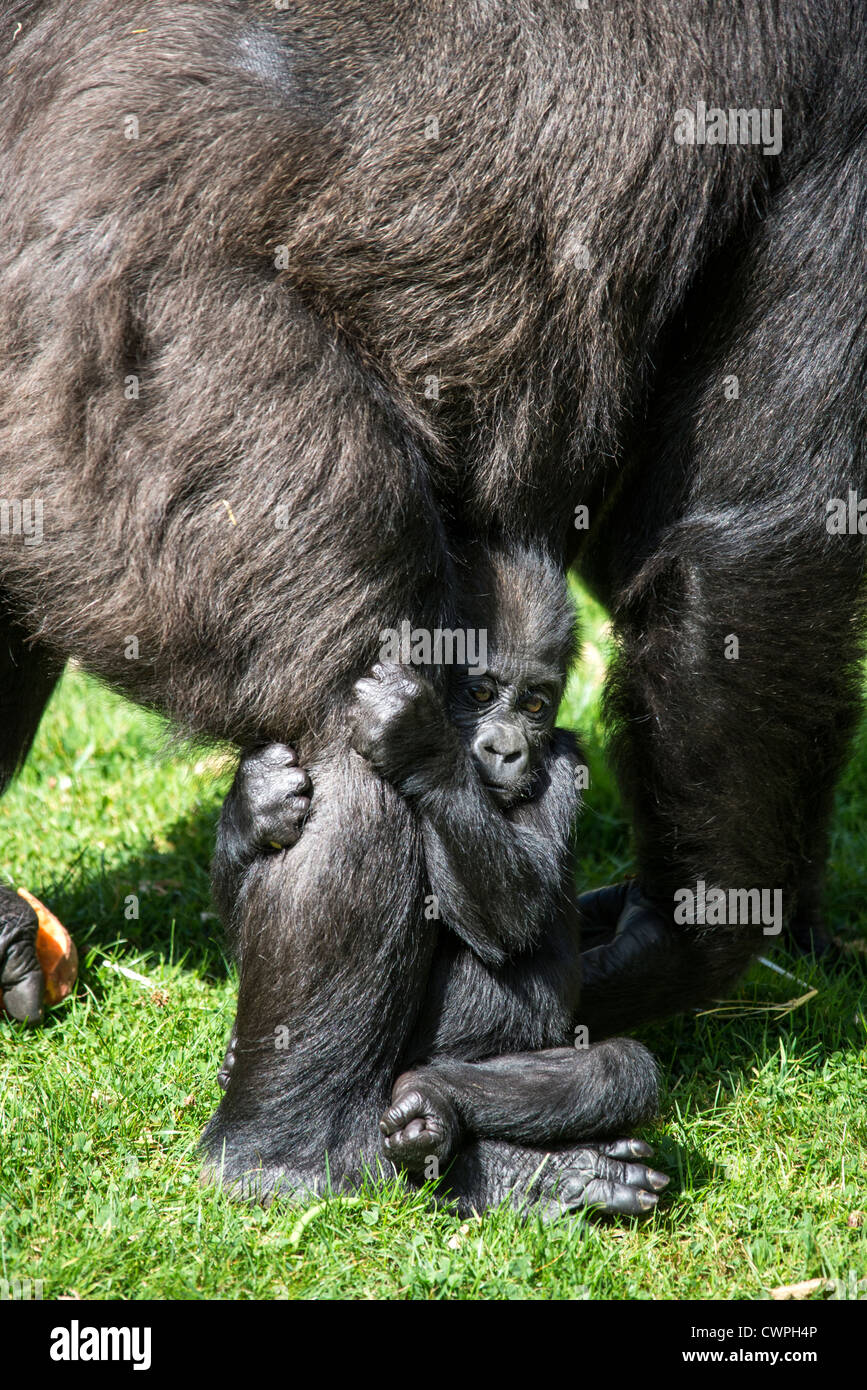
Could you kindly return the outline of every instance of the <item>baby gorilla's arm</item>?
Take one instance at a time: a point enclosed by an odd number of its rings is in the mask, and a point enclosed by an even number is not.
[[[417,809],[421,820],[428,875],[440,916],[488,965],[497,966],[511,954],[534,945],[557,911],[568,882],[569,833],[579,804],[574,772],[578,757],[571,735],[558,729],[542,754],[533,797],[504,812],[484,787],[432,684],[403,666],[381,666],[356,686],[357,703],[350,717],[352,746]]]
[[[291,847],[298,841],[310,805],[311,783],[306,770],[300,767],[294,750],[286,745],[272,744],[242,754],[231,789],[222,807],[211,871],[212,889],[230,945],[235,943],[235,910],[244,874],[258,856]],[[236,1037],[234,1027],[218,1077],[218,1084],[225,1090],[234,1064]]]
[[[291,847],[300,838],[303,822],[310,808],[311,783],[306,770],[300,767],[294,750],[286,745],[271,744],[242,755],[232,786],[221,811],[212,866],[212,891],[231,939],[234,910],[244,873],[259,855]]]

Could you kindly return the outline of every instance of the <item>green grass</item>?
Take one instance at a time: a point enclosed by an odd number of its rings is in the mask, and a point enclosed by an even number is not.
[[[55,694],[26,770],[3,802],[0,874],[45,899],[74,933],[83,962],[78,993],[33,1033],[0,1021],[0,1279],[42,1279],[44,1296],[115,1298],[714,1298],[761,1297],[773,1286],[821,1277],[840,1280],[850,1296],[867,1276],[867,1087],[863,977],[856,968],[836,977],[816,966],[779,958],[818,991],[808,1003],[784,1015],[760,1009],[806,992],[758,965],[740,989],[736,1016],[686,1017],[643,1034],[660,1058],[668,1084],[662,1117],[653,1134],[661,1164],[674,1176],[669,1195],[647,1225],[576,1220],[545,1228],[500,1211],[464,1223],[392,1188],[319,1204],[301,1227],[298,1208],[243,1209],[198,1186],[195,1144],[218,1098],[215,1077],[233,1010],[235,983],[225,961],[208,891],[207,869],[217,811],[231,773],[225,757],[171,746],[164,725],[73,670]],[[582,731],[593,778],[582,828],[582,883],[604,883],[631,869],[629,834],[602,759],[598,698],[605,653],[603,614],[584,603],[589,640],[580,674],[567,693],[564,717]],[[830,918],[852,940],[865,936],[863,823],[867,807],[867,731],[860,738],[838,797],[830,876]],[[119,962],[153,982],[144,986],[111,970]],[[126,917],[131,894],[139,898],[139,918]]]

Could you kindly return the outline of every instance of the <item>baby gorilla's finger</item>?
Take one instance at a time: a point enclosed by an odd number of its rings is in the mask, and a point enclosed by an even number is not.
[[[424,1108],[424,1099],[417,1090],[407,1090],[385,1110],[380,1122],[380,1129],[383,1135],[388,1135],[403,1127]]]
[[[297,796],[309,794],[313,790],[309,774],[305,768],[297,767],[292,767],[284,770],[280,783],[284,796]]]
[[[278,807],[262,815],[260,832],[263,842],[267,847],[278,850],[290,848],[296,844],[302,835],[304,821],[310,809],[310,798],[306,796],[289,797]]]
[[[427,1132],[424,1120],[418,1117],[409,1122],[403,1132],[404,1137],[407,1142],[413,1142]],[[389,1140],[386,1139],[386,1145]]]
[[[356,692],[361,687],[365,687],[363,691],[364,698],[375,698],[377,702],[385,707],[399,709],[408,702],[413,700],[421,693],[425,683],[418,672],[408,667],[395,663],[377,663],[368,677],[356,682]]]
[[[371,669],[370,676],[378,682],[394,682],[399,683],[407,680],[411,681],[415,679],[415,675],[411,668],[396,662],[378,662]]]
[[[245,754],[241,760],[236,778],[236,786],[244,805],[255,815],[257,811],[287,796],[310,791],[310,785],[307,770],[299,766],[296,752],[290,746],[277,744],[264,746]]]
[[[365,676],[356,681],[353,688],[356,698],[363,703],[370,701],[378,700],[381,693],[381,681],[371,676]]]
[[[297,753],[293,747],[279,743],[265,745],[246,755],[247,764],[257,764],[265,768],[295,767],[298,763]]]

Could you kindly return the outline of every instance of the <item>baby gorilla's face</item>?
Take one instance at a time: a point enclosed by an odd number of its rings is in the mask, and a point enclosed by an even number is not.
[[[528,670],[509,669],[492,663],[492,667],[479,677],[464,670],[455,673],[450,692],[450,715],[465,744],[470,750],[482,781],[496,801],[503,807],[510,806],[531,793],[534,775],[550,739],[562,691],[562,684],[554,673],[540,669]]]

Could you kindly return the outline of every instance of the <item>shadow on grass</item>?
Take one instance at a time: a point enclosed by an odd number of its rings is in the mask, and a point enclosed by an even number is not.
[[[177,821],[165,833],[166,850],[146,845],[140,853],[108,868],[103,856],[85,849],[59,880],[34,890],[65,924],[75,940],[81,964],[81,977],[98,998],[102,994],[97,975],[83,965],[89,953],[98,953],[97,960],[112,954],[157,956],[174,965],[186,963],[211,984],[226,978],[229,966],[223,939],[223,930],[210,895],[209,868],[218,812],[212,809]]]

